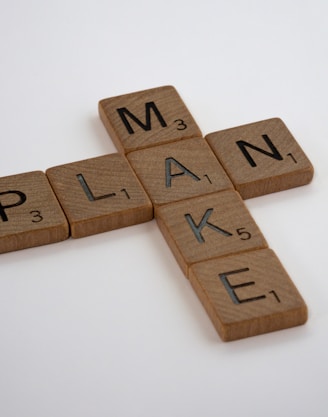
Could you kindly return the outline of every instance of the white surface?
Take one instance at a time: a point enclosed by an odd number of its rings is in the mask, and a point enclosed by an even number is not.
[[[326,267],[328,230],[327,224],[328,148],[327,98],[328,94],[328,8],[326,0],[225,1],[112,1],[59,0],[48,2],[39,0],[6,2],[2,0],[0,18],[0,99],[1,133],[0,175],[4,176],[48,167],[113,152],[115,148],[98,118],[97,103],[103,98],[172,83],[178,90],[204,133],[276,116],[283,119],[313,163],[316,173],[312,185],[247,201],[247,205],[271,246],[276,252],[308,304],[309,320],[305,326],[230,343],[221,342],[191,287],[180,271],[155,222],[77,240],[1,255],[0,262],[0,417],[153,417],[282,416],[290,417],[327,416],[328,336],[328,289]]]

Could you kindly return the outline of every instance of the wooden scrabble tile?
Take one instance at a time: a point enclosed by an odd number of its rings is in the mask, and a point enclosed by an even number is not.
[[[230,254],[267,247],[266,242],[258,227],[245,206],[238,193],[234,191],[223,191],[218,193],[211,194],[161,206],[156,210],[155,214],[159,227],[184,273],[188,276],[188,270],[191,264],[217,257],[226,256]]]
[[[238,192],[245,199],[297,187],[309,183],[313,176],[313,167],[301,148],[280,118],[275,118],[266,120],[208,134],[206,139],[228,174]]]
[[[107,231],[144,222],[152,219],[153,215],[152,205],[148,197],[124,156],[119,154],[112,154],[50,168],[46,173],[69,221],[72,237],[77,238]]]
[[[135,171],[155,206],[209,193],[229,189],[233,189],[233,185],[208,145],[203,138],[193,138],[169,144],[154,147],[129,153],[127,157],[132,167]]]
[[[44,173],[40,171],[34,171],[26,173],[10,176],[0,178],[0,253],[2,253],[48,244],[64,240],[69,237],[69,229],[67,220],[58,202]]]
[[[189,279],[192,285],[204,306],[221,338],[225,341],[230,341],[296,326],[306,323],[307,317],[307,307],[301,296],[273,251],[269,249],[263,249],[208,261],[193,265],[190,269]]]
[[[118,150],[125,153],[135,150],[179,140],[182,139],[202,136],[201,132],[175,88],[171,86],[164,86],[105,99],[99,101],[99,115]]]

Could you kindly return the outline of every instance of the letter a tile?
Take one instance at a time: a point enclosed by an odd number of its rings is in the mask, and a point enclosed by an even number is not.
[[[67,220],[54,194],[45,174],[40,171],[35,171],[26,173],[10,176],[0,178],[0,253],[8,252],[62,241],[69,237],[69,229]]]
[[[104,99],[99,102],[99,115],[111,138],[120,152],[126,153],[156,145],[167,143],[187,138],[203,136],[201,132],[181,98],[173,86],[164,86],[110,98]]]
[[[155,212],[158,225],[184,273],[188,277],[188,270],[191,264],[213,258],[224,256],[235,253],[258,249],[267,247],[267,243],[255,222],[248,211],[238,193],[234,191],[224,191],[217,193],[160,206]]]
[[[112,230],[152,220],[153,214],[152,204],[142,186],[123,155],[117,154],[112,154],[50,168],[46,172],[50,181],[68,219],[70,225],[72,237],[77,238]]]
[[[307,184],[313,179],[313,167],[303,151],[280,118],[274,118],[212,133],[205,137],[243,199],[255,197],[296,187]]]
[[[135,171],[146,190],[154,205],[156,211],[156,206],[215,192],[229,189],[233,189],[233,185],[207,143],[203,138],[195,138],[155,147],[129,153],[127,157],[132,167]]]
[[[307,317],[307,306],[274,252],[269,249],[264,249],[212,260],[192,265],[190,269],[189,279],[219,334],[224,341],[230,341],[305,324]]]

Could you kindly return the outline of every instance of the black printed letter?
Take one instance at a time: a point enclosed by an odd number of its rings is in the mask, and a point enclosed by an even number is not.
[[[154,102],[149,102],[145,104],[146,119],[145,124],[141,121],[132,113],[125,107],[117,109],[117,113],[118,112],[121,119],[129,133],[131,134],[135,133],[133,129],[126,116],[128,116],[140,127],[144,130],[147,131],[151,130],[151,115],[150,111],[152,110],[156,116],[160,123],[162,127],[168,127],[164,119],[156,106]]]
[[[254,160],[246,148],[247,147],[248,147],[259,152],[277,160],[283,160],[283,158],[268,136],[266,135],[262,135],[262,137],[271,150],[273,152],[272,153],[266,150],[260,148],[245,141],[241,140],[236,142],[236,143],[249,163],[252,167],[256,167],[257,166]]]
[[[232,236],[232,234],[222,229],[217,226],[212,224],[207,221],[213,211],[213,208],[211,208],[206,211],[199,224],[197,226],[195,223],[193,219],[190,214],[185,214],[185,217],[187,221],[195,235],[198,242],[202,243],[206,242],[201,233],[201,232],[204,227],[207,226],[211,229],[215,231],[220,233],[225,236]]]
[[[245,269],[241,269],[227,272],[219,274],[219,276],[224,286],[232,300],[235,304],[240,304],[242,303],[254,301],[266,298],[266,296],[264,295],[242,299],[239,299],[235,292],[235,289],[253,285],[256,283],[253,281],[247,282],[235,285],[230,284],[228,280],[227,276],[235,274],[249,271],[249,268],[243,268]]]
[[[1,191],[0,195],[4,195],[15,194],[19,197],[19,200],[17,202],[10,204],[6,205],[2,205],[0,201],[0,215],[2,219],[3,222],[8,221],[8,218],[5,212],[5,209],[21,205],[22,204],[26,201],[26,196],[23,192],[19,191],[14,191],[10,190],[12,191],[2,192]]]
[[[170,157],[165,159],[165,169],[166,187],[171,187],[172,178],[179,176],[185,175],[189,175],[192,179],[196,181],[200,181],[200,178],[193,173],[172,157]],[[174,174],[172,174],[171,169],[171,165],[172,163],[176,166],[181,170],[181,172]]]
[[[77,178],[81,185],[83,189],[89,200],[90,201],[94,201],[107,198],[110,197],[112,197],[116,195],[116,193],[112,193],[99,196],[95,197],[92,192],[82,174],[77,174]]]

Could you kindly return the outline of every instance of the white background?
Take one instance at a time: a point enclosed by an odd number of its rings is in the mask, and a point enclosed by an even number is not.
[[[323,0],[227,1],[194,0],[136,1],[58,0],[51,2],[36,0],[1,0],[0,25],[0,175],[4,176],[51,167],[116,151],[98,117],[97,104],[103,98],[168,84],[176,87],[204,134],[272,117],[282,117],[314,165],[315,177],[311,185],[247,201],[247,205],[270,245],[277,254],[309,306],[309,320],[305,326],[229,343],[221,341],[190,285],[181,272],[154,221],[124,229],[0,256],[0,417],[214,417],[327,416],[328,337],[327,228],[328,144],[328,46],[327,2]]]

